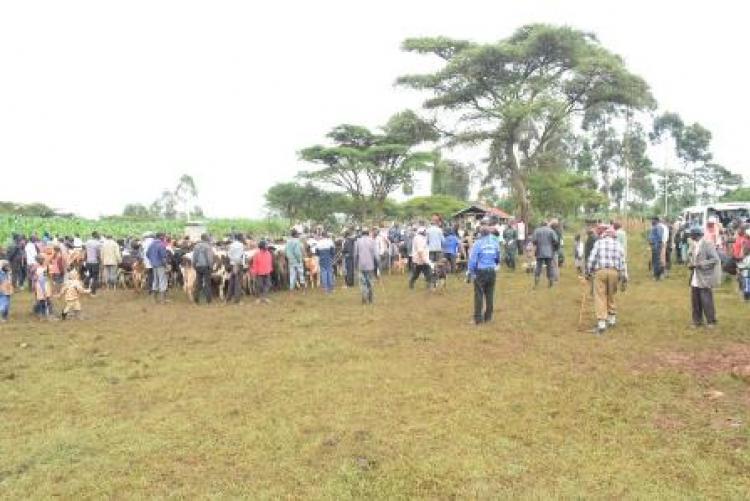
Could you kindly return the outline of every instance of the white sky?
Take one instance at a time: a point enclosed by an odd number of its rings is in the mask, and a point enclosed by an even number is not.
[[[297,160],[297,150],[324,141],[324,134],[338,123],[354,123],[375,127],[404,107],[419,107],[425,95],[392,87],[396,76],[429,68],[428,58],[400,52],[399,45],[405,37],[439,35],[490,42],[509,36],[520,25],[532,22],[567,24],[595,32],[606,47],[624,57],[630,68],[648,81],[661,108],[678,112],[688,121],[698,121],[713,131],[715,160],[750,179],[750,165],[745,161],[749,111],[747,55],[750,39],[743,2],[573,1],[435,1],[266,1],[32,1],[0,0],[0,200],[37,201],[88,216],[119,213],[127,202],[149,203],[165,188],[173,188],[182,172],[195,176],[200,203],[209,216],[257,217],[264,214],[264,193],[273,183],[291,179],[304,165]]]

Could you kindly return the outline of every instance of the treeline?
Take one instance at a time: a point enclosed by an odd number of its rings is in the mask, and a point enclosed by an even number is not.
[[[290,219],[326,219],[333,210],[361,220],[386,215],[394,209],[389,197],[397,191],[410,196],[418,172],[432,172],[432,193],[467,200],[474,192],[479,202],[505,208],[527,219],[536,214],[556,213],[564,215],[613,211],[674,212],[687,205],[716,201],[742,187],[742,177],[713,161],[710,131],[699,123],[687,124],[677,113],[659,112],[646,80],[628,70],[623,59],[602,46],[593,34],[566,27],[537,24],[521,27],[509,37],[489,45],[439,36],[404,40],[403,50],[435,59],[440,67],[433,73],[401,76],[396,85],[425,93],[424,110],[429,111],[429,120],[409,109],[395,114],[375,132],[361,125],[343,124],[333,127],[326,137],[326,143],[303,148],[298,155],[313,168],[299,173],[295,181],[274,186],[265,197],[269,208]],[[480,166],[471,166],[443,157],[457,147],[474,149],[484,157]],[[680,165],[658,166],[649,157],[649,148],[658,145],[670,149]],[[311,201],[309,194],[323,202]]]

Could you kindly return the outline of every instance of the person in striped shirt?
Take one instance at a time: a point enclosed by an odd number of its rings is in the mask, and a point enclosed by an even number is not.
[[[620,279],[624,277],[624,253],[621,245],[617,240],[616,230],[609,226],[603,233],[601,238],[597,240],[589,256],[587,264],[587,275],[594,278],[594,298],[597,321],[597,333],[602,334],[607,328],[616,326],[616,309],[615,296]]]

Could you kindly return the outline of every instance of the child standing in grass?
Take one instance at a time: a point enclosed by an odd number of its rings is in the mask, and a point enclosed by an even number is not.
[[[82,283],[79,278],[77,271],[73,270],[68,273],[68,278],[64,284],[58,297],[64,297],[65,303],[61,315],[62,320],[66,320],[69,314],[72,312],[76,318],[79,318],[82,310],[80,302],[80,298],[82,294],[91,294],[90,290],[84,288]]]
[[[51,286],[46,267],[44,265],[44,256],[37,254],[36,261],[37,265],[34,271],[35,278],[34,285],[34,290],[36,302],[34,308],[34,312],[40,320],[49,318],[52,309],[51,296]]]
[[[13,288],[11,283],[10,264],[8,261],[0,261],[0,322],[6,322],[8,318],[10,306],[10,302]]]

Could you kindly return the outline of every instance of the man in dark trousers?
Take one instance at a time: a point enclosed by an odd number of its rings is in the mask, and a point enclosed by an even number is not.
[[[209,236],[205,233],[201,235],[201,240],[195,245],[192,255],[193,264],[196,274],[195,294],[194,299],[197,304],[199,304],[201,295],[205,295],[206,301],[210,305],[212,298],[212,294],[210,280],[214,257],[213,249],[209,243]]]
[[[654,217],[652,220],[652,227],[649,234],[648,239],[652,254],[652,259],[651,259],[653,275],[655,280],[661,280],[663,272],[662,261],[661,257],[662,253],[663,240],[663,228],[658,217]]]
[[[356,237],[350,229],[345,232],[345,238],[343,246],[343,251],[345,270],[345,283],[347,287],[353,287],[355,274],[354,265],[354,248]]]
[[[559,241],[556,232],[549,226],[549,222],[537,228],[532,235],[532,240],[536,249],[536,266],[534,274],[534,287],[536,288],[538,284],[543,266],[546,266],[548,282],[549,287],[553,286],[555,277],[554,274],[555,270],[553,263],[559,245]]]
[[[476,325],[491,321],[494,307],[493,301],[496,278],[496,269],[500,261],[500,249],[498,241],[490,234],[490,228],[487,224],[483,224],[480,230],[480,237],[474,244],[471,250],[468,268],[468,272],[474,283],[474,321]],[[481,311],[484,303],[484,313]]]

